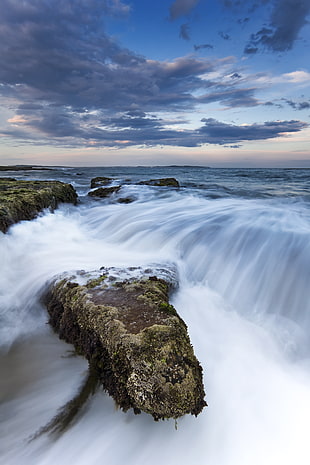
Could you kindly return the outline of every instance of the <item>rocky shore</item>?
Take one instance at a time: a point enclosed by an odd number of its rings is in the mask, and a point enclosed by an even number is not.
[[[22,220],[30,220],[35,218],[43,209],[48,208],[52,210],[56,209],[58,204],[64,202],[76,204],[77,200],[77,194],[71,185],[63,183],[59,181],[30,181],[16,180],[13,178],[0,178],[0,231],[6,232],[11,225]]]
[[[53,279],[43,297],[48,311],[51,325],[61,338],[74,345],[77,352],[88,359],[91,376],[97,378],[104,388],[114,399],[117,405],[125,411],[132,408],[135,413],[146,412],[155,419],[178,418],[186,414],[198,415],[206,405],[201,367],[194,353],[187,331],[186,325],[169,302],[170,290],[177,286],[176,272],[171,268],[148,268],[135,267],[127,269],[104,268],[91,272],[78,271],[73,273],[65,273]],[[62,202],[77,203],[77,195],[72,185],[57,181],[25,181],[3,176],[0,180],[0,231],[6,232],[11,225],[19,221],[33,219],[45,208],[55,209]],[[122,185],[114,186],[112,178],[98,177],[91,180],[90,197],[106,198],[118,193]],[[173,177],[143,181],[138,184],[162,187],[166,186],[179,187],[178,182]],[[119,197],[117,202],[130,203],[135,199]]]

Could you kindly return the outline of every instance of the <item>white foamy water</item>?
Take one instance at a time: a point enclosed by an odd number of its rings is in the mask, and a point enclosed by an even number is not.
[[[132,187],[140,196],[137,201],[127,205],[95,201],[75,207],[63,206],[53,214],[46,214],[34,221],[14,225],[6,235],[0,235],[1,272],[0,277],[1,356],[0,456],[4,465],[108,465],[139,464],[200,465],[308,465],[310,461],[308,433],[310,424],[310,305],[309,293],[310,271],[310,216],[308,204],[301,200],[291,201],[285,198],[245,198],[230,196],[209,199],[189,189],[188,193],[173,191],[155,195],[153,189]],[[48,280],[58,273],[69,270],[91,270],[106,266],[136,266],[151,264],[176,264],[181,284],[170,299],[187,324],[195,352],[203,367],[208,406],[197,418],[188,416],[179,420],[177,430],[174,421],[155,422],[149,415],[117,411],[112,399],[100,390],[87,403],[70,429],[59,437],[45,434],[29,442],[30,438],[53,418],[59,408],[74,396],[86,374],[87,364],[83,358],[70,356],[71,346],[59,340],[46,323],[48,318],[39,298]]]

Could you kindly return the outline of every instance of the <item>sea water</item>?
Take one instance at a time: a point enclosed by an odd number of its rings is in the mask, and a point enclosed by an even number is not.
[[[5,235],[0,233],[1,270],[0,275],[0,460],[4,465],[124,465],[156,464],[183,465],[263,465],[310,464],[309,433],[310,423],[310,170],[217,169],[173,166],[169,167],[87,168],[55,168],[49,171],[5,173],[18,179],[55,179],[72,183],[79,195],[79,206],[63,205],[53,213],[45,211],[35,220],[15,224]],[[171,295],[171,301],[187,324],[194,350],[202,365],[208,405],[198,417],[187,416],[177,421],[154,422],[149,415],[118,411],[110,397],[100,389],[86,403],[68,430],[61,435],[37,434],[77,392],[87,373],[87,362],[81,357],[73,356],[71,346],[59,340],[47,323],[48,317],[40,298],[49,280],[58,273],[69,270],[93,270],[105,266],[127,267],[152,264],[177,266],[180,287]],[[113,185],[122,185],[121,190],[106,200],[87,197],[91,178],[96,176],[109,176]],[[136,184],[141,180],[175,176],[180,181],[181,188],[157,187]],[[120,197],[134,200],[127,204],[117,202]]]

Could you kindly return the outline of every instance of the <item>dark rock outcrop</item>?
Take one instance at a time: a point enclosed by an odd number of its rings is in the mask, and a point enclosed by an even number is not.
[[[96,177],[92,179],[91,180],[91,188],[95,188],[108,185],[109,184],[113,181],[113,179],[108,177]]]
[[[120,189],[122,187],[118,186],[112,186],[114,187],[109,187],[105,188],[101,187],[92,191],[89,192],[88,195],[93,197],[97,197],[104,198],[108,197],[114,193],[117,193]]]
[[[177,418],[189,413],[198,415],[205,405],[202,378],[202,369],[194,354],[187,332],[187,327],[174,308],[168,301],[169,290],[174,277],[165,270],[154,271],[162,277],[157,278],[153,275],[154,269],[131,268],[127,270],[118,270],[114,268],[103,269],[99,272],[67,274],[61,275],[50,286],[44,298],[50,317],[50,322],[61,338],[73,344],[78,352],[87,357],[91,369],[96,372],[103,386],[124,411],[133,408],[136,414],[143,411],[152,415],[154,419]]]
[[[133,202],[137,200],[137,198],[132,196],[127,196],[129,197],[121,197],[116,201],[119,203],[124,204],[128,204]]]
[[[56,181],[17,181],[11,178],[0,178],[0,231],[6,232],[11,225],[22,220],[30,220],[36,217],[43,209],[48,208],[55,209],[62,202],[66,202],[76,204],[77,200],[77,194],[71,185]]]
[[[142,185],[159,186],[159,187],[163,186],[174,187],[180,187],[179,182],[174,178],[161,178],[159,179],[153,179],[145,181],[141,181],[137,184]]]

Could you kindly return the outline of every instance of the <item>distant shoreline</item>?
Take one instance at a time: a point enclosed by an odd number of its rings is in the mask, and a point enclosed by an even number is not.
[[[297,170],[301,170],[310,169],[310,167],[265,167],[234,167],[230,166],[222,167],[217,166],[185,165],[177,165],[128,165],[88,166],[80,166],[58,165],[0,165],[0,172],[13,171],[51,171],[57,169],[88,169],[103,168],[107,169],[124,168],[173,168],[178,169],[183,168],[192,169],[233,170]]]
[[[7,166],[0,166],[0,171],[13,171],[40,170],[50,170],[54,168],[42,167],[44,166],[30,165],[9,165]]]

